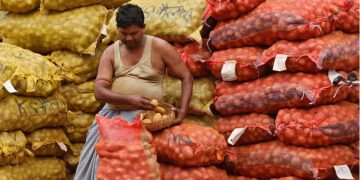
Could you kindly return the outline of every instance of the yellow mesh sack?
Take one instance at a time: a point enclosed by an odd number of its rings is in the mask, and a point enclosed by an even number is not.
[[[16,166],[6,166],[0,167],[0,179],[3,180],[64,180],[67,178],[66,169],[65,163],[61,160],[53,157],[48,157],[46,158],[36,158],[30,159],[24,163]]]
[[[147,34],[162,38],[169,41],[184,42],[191,41],[191,36],[193,32],[196,32],[199,27],[202,23],[202,15],[205,8],[205,0],[170,0],[166,1],[154,0],[133,0],[129,3],[140,5],[139,6],[143,9],[145,17],[146,29]],[[116,25],[116,13],[114,13],[107,28],[108,33],[110,38],[114,41],[118,40],[118,36],[119,36]]]
[[[44,15],[37,11],[26,14],[18,14],[10,13],[0,20],[0,36],[2,36],[4,42],[12,44],[40,53],[47,53],[51,51],[67,49],[75,52],[87,54],[94,54],[97,39],[100,37],[100,31],[106,19],[107,10],[104,6],[98,5],[83,7],[63,12],[52,12]]]
[[[68,148],[72,148],[71,144],[64,132],[63,129],[59,128],[43,128],[45,129],[40,129],[33,132],[27,135],[26,136],[27,142],[30,146],[29,149],[37,156],[61,156],[63,155],[71,149]]]
[[[81,151],[84,144],[82,143],[72,144],[72,150],[67,152],[65,156],[64,155],[64,160],[68,167],[72,170],[76,170],[79,160]]]
[[[65,97],[69,110],[76,111],[80,111],[90,113],[95,113],[101,108],[101,104],[100,102],[96,100],[94,93],[95,81],[89,81],[79,85],[71,84],[65,86],[60,89],[61,94]]]
[[[0,81],[0,100],[7,95],[8,95],[8,92],[3,88],[3,84],[8,80],[12,79],[14,76],[16,70],[16,66],[12,65],[2,64],[0,62],[0,74],[1,72]]]
[[[65,126],[67,135],[71,143],[84,143],[86,139],[87,133],[93,122],[95,118],[95,115],[93,114],[84,113],[80,111],[75,112],[69,111],[68,110],[67,119]]]
[[[0,0],[0,10],[8,11],[16,13],[25,13],[33,10],[39,7],[40,3],[40,0]]]
[[[0,43],[0,72],[3,74],[0,78],[0,82],[1,84],[7,80],[11,80],[11,83],[18,92],[16,94],[27,96],[40,96],[44,97],[50,95],[59,88],[61,78],[58,74],[58,69],[53,63],[49,62],[41,55],[19,47],[5,43]]]
[[[50,97],[44,98],[26,97],[20,96],[10,95],[6,97],[0,101],[0,131],[6,131],[21,130],[25,132],[31,132],[42,127],[63,126],[66,120],[66,114],[67,112],[66,101],[60,94],[56,93]]]
[[[194,80],[193,85],[193,92],[190,103],[189,110],[189,114],[207,114],[211,116],[213,115],[210,109],[210,106],[213,101],[214,94],[215,90],[215,83],[211,79],[206,77],[201,77],[203,78],[198,78]],[[181,80],[166,76],[164,79],[163,85],[164,91],[164,99],[166,102],[175,106],[179,106],[181,102]]]
[[[112,8],[117,7],[129,1],[130,0],[70,0],[66,1],[62,0],[41,0],[41,8],[44,10],[51,10],[62,11],[72,9],[79,7],[92,5],[96,4],[100,4],[105,6],[108,8]]]
[[[48,59],[55,64],[61,68],[61,75],[65,77],[68,82],[74,82],[75,84],[79,84],[87,81],[91,79],[96,77],[99,64],[100,58],[103,52],[108,46],[100,43],[97,48],[94,56],[90,55],[80,55],[76,53],[69,51],[56,51],[52,52]]]
[[[15,131],[11,132],[1,132],[0,135],[0,166],[7,165],[14,165],[22,163],[25,159],[27,157],[33,156],[33,154],[27,149],[26,148],[26,138],[23,132],[21,131]]]

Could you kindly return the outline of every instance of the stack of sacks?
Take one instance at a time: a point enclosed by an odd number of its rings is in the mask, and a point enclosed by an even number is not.
[[[65,124],[67,106],[64,98],[58,92],[60,85],[61,78],[58,68],[41,55],[19,47],[5,43],[0,43],[0,52],[1,90],[0,105],[2,113],[0,113],[0,140],[1,138],[0,155],[1,160],[0,167],[0,172],[5,179],[22,179],[39,178],[43,179],[50,178],[57,179],[66,178],[66,167],[64,161],[49,156],[60,156],[70,149],[71,145],[62,128]]]
[[[216,27],[210,33],[207,44],[213,55],[206,61],[208,70],[221,82],[216,84],[215,99],[211,107],[214,113],[221,115],[214,128],[224,136],[231,147],[226,150],[223,166],[228,173],[238,175],[233,179],[260,178],[297,178],[320,179],[337,177],[333,166],[346,165],[351,169],[355,169],[359,161],[350,144],[358,141],[358,105],[346,101],[359,102],[359,87],[354,83],[358,78],[359,59],[358,10],[358,2],[316,0],[312,1],[294,0],[240,1],[208,0],[205,16],[211,16],[218,21]]]
[[[56,165],[58,160],[48,160],[43,156],[54,156],[65,159],[71,174],[76,167],[82,145],[85,141],[86,134],[94,119],[94,114],[101,108],[101,104],[95,100],[93,91],[94,87],[94,79],[96,75],[101,54],[109,45],[100,43],[105,25],[109,20],[109,15],[113,11],[106,8],[115,8],[129,1],[126,0],[83,0],[74,2],[39,0],[29,0],[20,2],[16,0],[0,0],[0,9],[9,12],[0,14],[0,36],[3,42],[1,46],[1,58],[0,95],[0,100],[4,107],[0,124],[0,131],[15,134],[20,137],[22,135],[27,138],[27,147],[25,140],[24,148],[14,151],[6,151],[7,164],[21,163],[13,160],[14,155],[8,153],[28,154],[36,157],[34,162],[29,162],[22,167],[3,170],[7,172],[16,172],[32,164],[41,163],[43,157],[48,161]],[[49,174],[45,176],[36,171],[22,175],[23,179],[35,178],[48,179],[64,179],[66,175],[65,163],[61,160],[61,169],[57,168],[65,173]],[[8,145],[5,147],[12,147],[15,143],[7,139]],[[38,167],[45,170],[53,166]],[[22,130],[26,135],[20,133],[14,130]],[[9,86],[13,86],[17,93],[13,91]],[[9,109],[9,105],[14,107]]]

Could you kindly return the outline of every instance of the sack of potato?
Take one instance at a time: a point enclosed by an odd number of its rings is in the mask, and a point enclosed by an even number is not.
[[[146,111],[142,113],[142,121],[145,127],[148,131],[156,131],[169,127],[174,124],[175,120],[176,120],[175,113],[172,109],[174,107],[169,104],[163,103],[159,103],[159,101],[155,99],[152,99],[150,103],[154,105],[154,109],[149,111]]]
[[[70,84],[65,86],[60,89],[60,93],[65,97],[69,110],[76,111],[80,111],[90,113],[95,113],[100,109],[102,105],[101,102],[97,101],[94,94],[95,82],[96,81],[89,81],[78,85],[74,84]]]
[[[67,152],[69,148],[73,148],[69,140],[62,129],[60,128],[45,128],[43,129],[37,130],[31,133],[26,136],[28,144],[32,146],[28,149],[31,149],[33,153],[37,156],[56,156],[58,157],[63,155]]]
[[[33,156],[33,154],[27,149],[26,148],[26,138],[23,132],[21,131],[15,131],[13,132],[1,132],[0,135],[0,166],[9,165],[15,165],[20,164],[28,157]]]
[[[95,114],[84,113],[80,111],[75,112],[69,111],[68,111],[67,115],[67,119],[64,126],[66,130],[66,133],[71,143],[85,143],[87,133],[93,122],[95,118]]]
[[[38,96],[47,97],[55,91],[60,87],[60,83],[61,77],[58,72],[58,68],[41,55],[22,48],[20,47],[5,43],[0,43],[0,71],[1,75],[0,80],[1,87],[4,82],[9,80],[16,91],[16,94],[27,96]]]
[[[67,82],[72,82],[76,84],[80,84],[85,82],[96,77],[99,64],[100,58],[103,52],[107,47],[107,45],[100,43],[96,49],[95,55],[80,55],[76,53],[69,51],[59,50],[61,51],[54,51],[46,58],[55,64],[61,69],[60,74],[65,78]]]
[[[108,8],[112,8],[117,7],[129,1],[130,0],[74,0],[70,1],[58,0],[42,0],[41,5],[41,9],[44,10],[50,10],[63,11],[76,8],[79,7],[87,6],[96,4],[100,4],[105,6]]]
[[[25,132],[31,132],[37,129],[44,127],[48,127],[63,126],[66,120],[66,112],[67,106],[64,97],[57,93],[46,98],[25,97],[21,96],[10,95],[6,97],[0,101],[0,131],[6,131],[21,130]]]
[[[76,170],[77,166],[79,162],[80,156],[81,151],[84,144],[83,143],[79,143],[77,144],[73,144],[71,150],[66,153],[64,157],[64,161],[65,161],[69,169],[70,168],[72,170]]]
[[[0,10],[8,11],[16,13],[26,13],[35,9],[39,7],[40,3],[40,0],[0,0]]]
[[[48,157],[44,158],[38,158],[30,159],[24,163],[16,166],[6,166],[0,167],[0,179],[3,180],[20,180],[18,179],[27,180],[31,179],[38,180],[48,179],[57,180],[63,180],[67,178],[66,168],[65,164],[62,160],[52,157]]]
[[[196,38],[195,34],[202,22],[202,13],[205,8],[205,0],[170,0],[166,1],[152,0],[132,0],[131,3],[139,6],[143,9],[145,18],[146,28],[146,33],[150,35],[162,38],[168,41],[182,42],[188,42],[192,41],[192,37]],[[118,35],[119,36],[116,24],[116,12],[111,19],[107,28],[110,38],[114,41],[119,40]]]
[[[198,115],[208,114],[212,116],[213,115],[210,109],[210,106],[213,101],[215,90],[215,84],[213,80],[207,77],[203,77],[201,78],[196,78],[193,83],[193,91],[189,107],[189,114]],[[163,80],[164,97],[164,101],[175,106],[179,105],[181,102],[181,80],[167,76]]]
[[[85,54],[94,54],[97,40],[100,36],[100,32],[102,27],[105,22],[107,14],[107,10],[104,6],[98,5],[94,5],[75,9],[63,12],[52,12],[45,15],[39,11],[35,11],[27,14],[19,14],[9,13],[2,19],[0,19],[0,36],[2,36],[3,42],[16,45],[39,53],[47,53],[51,51],[66,49],[75,52]]]

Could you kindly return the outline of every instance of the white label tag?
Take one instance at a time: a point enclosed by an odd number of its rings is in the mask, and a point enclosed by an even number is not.
[[[66,152],[67,152],[67,148],[65,144],[61,142],[57,142],[57,143],[61,149],[62,150]]]
[[[9,93],[13,93],[18,92],[13,86],[14,85],[12,85],[10,80],[8,80],[4,83],[3,84],[3,85],[5,88]]]
[[[355,178],[352,175],[350,170],[348,166],[346,165],[340,165],[338,166],[334,166],[334,168],[336,172],[337,177],[340,179],[347,179],[352,180]]]
[[[283,71],[287,70],[286,65],[286,61],[288,57],[288,55],[282,54],[277,54],[275,58],[273,67],[273,71]]]
[[[227,140],[228,144],[233,145],[237,144],[236,143],[240,138],[243,134],[245,132],[246,128],[237,128],[233,130],[231,134]]]
[[[106,25],[103,25],[100,31],[102,32],[100,33],[107,36],[108,35],[107,30],[107,29]]]
[[[229,61],[225,61],[225,62],[222,68],[221,73],[222,79],[225,81],[233,81],[237,79],[236,72],[236,62],[235,60],[231,60]]]
[[[328,77],[331,83],[333,84],[334,78],[335,80],[338,76],[342,76],[342,75],[338,73],[334,70],[329,70],[328,73]],[[341,84],[340,82],[339,84]]]

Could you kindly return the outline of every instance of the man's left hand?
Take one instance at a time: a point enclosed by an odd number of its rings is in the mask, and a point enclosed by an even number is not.
[[[174,125],[180,124],[183,120],[185,117],[187,113],[186,110],[181,109],[177,108],[174,108],[171,110],[175,111],[176,115],[177,115],[177,119],[175,120]]]

